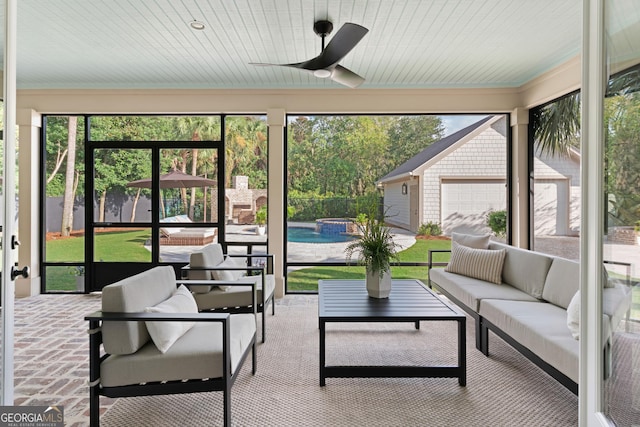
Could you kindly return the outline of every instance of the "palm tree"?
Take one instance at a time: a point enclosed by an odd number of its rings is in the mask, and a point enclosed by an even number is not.
[[[535,110],[533,120],[533,125],[534,137],[537,144],[537,149],[539,153],[546,153],[553,157],[557,156],[568,155],[570,148],[579,148],[580,138],[580,93],[578,92],[566,96]]]
[[[213,140],[218,140],[220,137],[220,123],[217,116],[191,116],[189,117],[180,117],[177,123],[178,133],[179,137],[184,137],[188,138],[192,141]],[[191,149],[191,175],[197,176],[199,150],[196,148]],[[188,214],[190,218],[194,217],[196,193],[196,189],[194,186],[191,190]],[[182,166],[186,169],[186,160]]]

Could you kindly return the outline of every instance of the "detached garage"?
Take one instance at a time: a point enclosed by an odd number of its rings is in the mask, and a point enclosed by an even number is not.
[[[454,231],[470,233],[491,233],[486,224],[487,215],[492,211],[506,210],[507,202],[506,174],[507,170],[507,130],[506,115],[487,117],[432,144],[378,181],[378,185],[384,188],[384,203],[388,213],[387,221],[396,226],[416,232],[421,224],[432,222],[441,224],[445,236]],[[579,154],[573,153],[570,157],[552,158],[537,154],[534,159],[535,165],[534,201],[536,234],[559,235],[572,234],[579,220],[579,180],[575,180],[579,172]]]
[[[442,224],[445,230],[464,232],[484,232],[487,212],[506,209],[506,181],[502,179],[485,179],[479,177],[475,179],[459,179],[455,180],[441,179],[441,212]]]

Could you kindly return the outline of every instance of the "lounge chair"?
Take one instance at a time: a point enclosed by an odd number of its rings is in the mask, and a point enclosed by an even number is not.
[[[231,426],[230,392],[239,371],[250,350],[252,354],[252,374],[256,372],[256,313],[233,314],[225,313],[198,313],[190,291],[177,287],[173,266],[156,267],[102,288],[102,310],[85,317],[89,321],[90,369],[90,426],[99,426],[100,405],[99,396],[118,397],[215,391],[223,391],[224,426]]]
[[[160,227],[160,245],[183,246],[202,246],[215,242],[217,234],[217,228],[188,227]],[[177,223],[184,224],[193,224],[193,221],[186,215],[176,215],[178,216],[168,217],[161,220],[162,223],[168,223],[173,224]]]
[[[183,280],[177,282],[187,285],[193,293],[199,310],[203,311],[250,312],[254,309],[253,304],[253,296],[256,292],[257,306],[255,310],[262,313],[262,342],[265,342],[266,324],[266,308],[270,302],[272,309],[272,315],[275,315],[274,293],[275,283],[273,272],[273,255],[267,254],[253,254],[225,255],[219,243],[208,245],[196,252],[191,253],[189,265],[183,267]],[[266,266],[253,266],[251,260],[267,259]]]

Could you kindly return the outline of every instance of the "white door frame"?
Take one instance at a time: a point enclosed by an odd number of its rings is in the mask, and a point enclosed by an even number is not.
[[[14,311],[15,283],[11,276],[17,250],[14,246],[13,239],[16,235],[15,218],[16,210],[15,193],[16,147],[16,35],[17,13],[17,0],[5,0],[4,64],[3,88],[4,110],[4,145],[3,192],[2,197],[4,197],[2,251],[2,277],[1,290],[2,298],[2,312],[1,349],[2,377],[0,383],[0,405],[6,406],[14,404]]]

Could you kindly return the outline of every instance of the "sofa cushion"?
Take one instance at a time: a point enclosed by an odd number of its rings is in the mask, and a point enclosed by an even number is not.
[[[536,298],[541,299],[544,286],[547,274],[552,262],[552,258],[547,255],[495,242],[491,242],[488,249],[506,249],[506,254],[503,267],[502,278],[504,282],[521,290],[528,293]]]
[[[155,305],[171,297],[176,289],[175,272],[172,266],[163,266],[153,268],[104,287],[102,291],[102,312],[124,312],[128,313],[143,312],[146,307]],[[150,337],[144,322],[113,322],[105,321],[102,325],[102,332],[105,352],[112,354],[130,354],[135,352],[149,341]]]
[[[528,294],[514,287],[495,284],[485,281],[469,277],[447,272],[439,268],[430,270],[430,278],[431,282],[471,309],[476,312],[480,309],[480,300],[484,298],[527,301],[534,302],[538,300]]]
[[[452,234],[452,241],[467,247],[478,249],[488,249],[490,238],[490,234],[482,235],[474,235],[462,234],[454,232]]]
[[[105,387],[111,387],[136,384],[160,380],[167,381],[189,379],[218,378],[222,376],[223,371],[222,360],[222,324],[218,322],[196,322],[195,326],[188,331],[165,353],[161,353],[153,343],[149,342],[135,354],[127,355],[110,356],[101,363],[101,384]],[[234,314],[230,316],[231,363],[232,373],[235,371],[244,351],[248,348],[256,332],[256,319],[254,314]]]
[[[495,250],[475,249],[464,246],[452,241],[452,251],[450,261],[444,271],[459,274],[498,284],[503,283],[501,278],[505,253],[504,249]]]
[[[512,301],[485,299],[480,302],[480,315],[551,365],[567,376],[573,381],[578,382],[579,376],[579,342],[573,338],[567,326],[567,311],[553,304],[537,301],[539,302]]]
[[[542,296],[544,300],[566,309],[575,293],[579,290],[580,274],[580,266],[578,262],[560,258],[553,258],[552,262],[545,280]]]
[[[152,340],[161,353],[165,353],[183,334],[194,326],[195,322],[146,321],[146,325]],[[152,313],[198,313],[198,308],[194,299],[190,291],[182,284],[170,298],[154,306],[145,308],[145,312]]]

